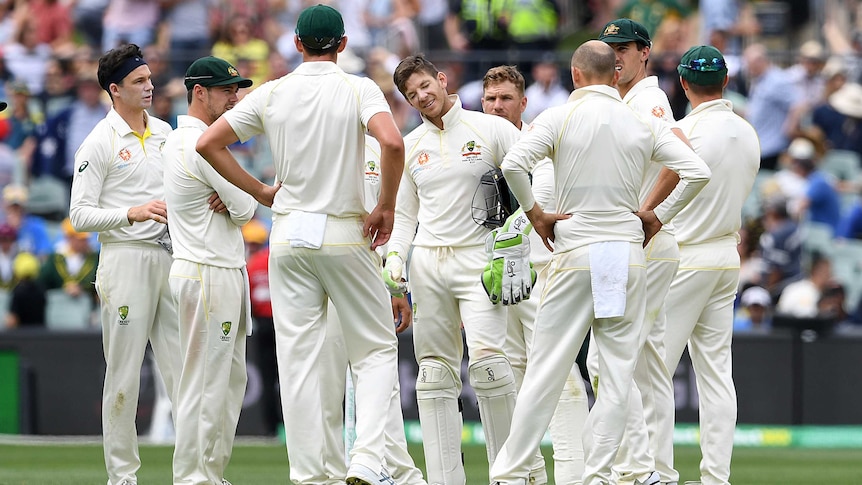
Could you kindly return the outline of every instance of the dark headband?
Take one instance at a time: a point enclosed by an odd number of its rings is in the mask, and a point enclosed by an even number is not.
[[[123,63],[112,72],[107,78],[102,86],[104,90],[109,91],[109,86],[112,84],[119,84],[130,72],[143,65],[147,64],[143,58],[138,56],[133,56],[125,59]]]

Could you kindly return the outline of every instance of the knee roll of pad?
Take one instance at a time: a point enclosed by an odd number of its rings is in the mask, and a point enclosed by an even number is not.
[[[466,480],[461,453],[462,416],[458,397],[460,393],[460,380],[448,366],[441,362],[433,359],[424,359],[419,364],[419,371],[416,384],[417,400],[423,439],[423,445],[426,462],[426,477],[429,483],[448,485],[464,485]]]
[[[479,406],[479,410],[485,436],[489,463],[492,464],[509,433],[516,395],[516,390],[514,374],[508,359],[501,355],[493,355],[474,361],[469,368],[470,382],[476,395]]]

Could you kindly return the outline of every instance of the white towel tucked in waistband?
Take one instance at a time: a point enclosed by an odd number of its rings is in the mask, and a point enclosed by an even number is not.
[[[286,238],[290,240],[290,246],[317,249],[321,248],[324,237],[327,218],[327,214],[319,213],[310,213],[302,211],[291,211],[286,218]]]
[[[612,318],[624,316],[626,304],[626,290],[628,278],[630,242],[622,241],[614,241],[590,244],[589,249],[590,269],[595,318]]]

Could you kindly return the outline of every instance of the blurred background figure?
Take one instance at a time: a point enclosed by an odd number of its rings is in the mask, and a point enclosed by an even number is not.
[[[37,279],[40,269],[40,263],[37,257],[29,253],[23,252],[16,255],[12,263],[15,283],[9,298],[9,307],[5,319],[5,325],[7,329],[28,326],[44,326],[46,305],[45,290]]]
[[[259,86],[269,78],[269,56],[270,48],[268,43],[263,38],[254,36],[255,31],[250,17],[238,16],[229,20],[225,29],[212,47],[212,55],[223,59],[236,66],[241,73],[254,81],[254,86]]]
[[[70,298],[89,298],[94,305],[98,300],[95,284],[98,261],[98,253],[91,244],[91,234],[75,231],[69,219],[65,218],[61,226],[63,240],[58,243],[55,251],[47,259],[41,268],[39,279],[45,290],[62,289]]]
[[[525,97],[529,100],[522,116],[523,121],[529,123],[539,114],[548,108],[565,104],[568,100],[571,90],[562,85],[559,72],[560,68],[557,56],[551,52],[547,52],[532,67],[531,73],[533,81],[525,90]]]
[[[743,332],[768,333],[771,328],[771,318],[772,300],[768,291],[762,287],[756,286],[751,286],[743,291],[740,301],[741,307],[737,311],[733,326],[733,332]]]
[[[23,252],[30,252],[43,260],[51,252],[52,246],[46,223],[42,218],[28,213],[26,207],[29,195],[26,187],[19,185],[9,185],[3,189],[3,204],[6,223],[17,231],[17,245],[19,250]]]
[[[763,260],[763,269],[762,286],[768,290],[775,299],[788,284],[799,279],[802,272],[801,266],[802,242],[797,222],[789,216],[786,199],[779,197],[766,202],[764,209],[763,222],[764,230],[759,239],[760,250]]]
[[[822,294],[828,284],[834,283],[832,277],[831,260],[816,252],[812,258],[808,274],[805,278],[790,283],[782,291],[776,307],[776,314],[805,318],[817,317],[819,313],[818,304]]]
[[[0,288],[4,294],[3,302],[8,304],[8,296],[16,282],[14,274],[13,265],[14,260],[18,253],[16,241],[17,237],[17,231],[10,225],[6,223],[0,223]]]

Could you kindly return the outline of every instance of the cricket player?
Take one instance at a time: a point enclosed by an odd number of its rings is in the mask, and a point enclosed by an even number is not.
[[[229,461],[246,387],[246,336],[251,330],[248,278],[245,269],[245,248],[241,227],[253,218],[257,203],[254,198],[224,179],[195,150],[196,143],[206,128],[238,102],[238,89],[251,87],[252,80],[240,76],[236,68],[223,59],[210,56],[198,59],[189,66],[184,79],[189,101],[188,115],[178,117],[178,128],[169,135],[163,152],[165,195],[173,228],[172,235],[174,258],[169,278],[171,293],[178,312],[180,348],[183,364],[177,392],[176,443],[173,460],[174,484],[221,484]],[[212,210],[208,201],[217,196],[225,211]]]
[[[397,373],[397,342],[391,315],[391,304],[385,286],[379,282],[380,261],[373,249],[387,242],[391,233],[396,195],[403,166],[403,141],[381,90],[369,79],[346,74],[335,62],[348,43],[339,11],[323,4],[304,9],[298,18],[294,43],[304,62],[290,74],[257,87],[207,129],[198,142],[197,150],[228,180],[252,195],[260,202],[273,208],[273,225],[270,237],[270,286],[275,327],[281,393],[291,480],[299,485],[325,481],[326,422],[322,414],[323,401],[340,398],[344,391],[324,385],[331,381],[318,363],[326,332],[326,299],[331,299],[340,316],[348,360],[356,378],[357,434],[345,482],[351,485],[374,485],[390,479],[384,468],[385,440],[384,430]],[[245,171],[225,147],[263,133],[272,148],[277,184],[274,188],[262,183]],[[368,130],[381,144],[381,177],[379,202],[369,215],[363,208],[364,134]]]
[[[737,412],[736,394],[732,378],[731,346],[734,302],[738,286],[740,261],[737,249],[743,204],[751,191],[760,165],[759,141],[753,126],[733,112],[731,102],[722,99],[722,92],[728,81],[726,64],[722,53],[713,46],[692,47],[682,56],[678,69],[681,84],[693,110],[678,123],[694,149],[708,163],[713,175],[712,180],[696,199],[678,214],[672,223],[680,248],[680,265],[667,296],[668,331],[664,334],[667,369],[676,369],[683,350],[687,344],[696,376],[699,399],[700,440],[703,457],[700,466],[700,483],[707,485],[729,485],[732,448]],[[659,422],[659,435],[671,439],[673,430],[673,407],[667,420]]]
[[[487,260],[484,248],[490,229],[481,224],[487,211],[474,215],[473,200],[484,174],[498,168],[504,155],[521,133],[506,119],[463,109],[459,97],[446,93],[447,77],[423,56],[408,56],[400,62],[394,73],[395,84],[408,102],[421,113],[422,124],[405,137],[406,165],[398,195],[396,218],[384,272],[384,281],[400,281],[404,259],[412,247],[410,282],[414,313],[414,347],[419,369],[416,389],[426,464],[426,478],[430,484],[463,485],[466,480],[460,453],[462,426],[458,400],[461,390],[462,322],[469,354],[469,378],[479,404],[489,463],[493,463],[500,446],[508,434],[516,390],[514,375],[504,351],[506,332],[506,308],[490,303],[480,278]]]
[[[677,480],[673,473],[672,461],[673,445],[672,437],[659,437],[656,433],[657,413],[669,413],[673,417],[673,393],[672,374],[665,366],[663,341],[666,324],[664,301],[672,279],[677,270],[680,255],[677,242],[666,225],[645,246],[647,267],[646,302],[643,331],[638,345],[643,349],[637,362],[630,400],[630,407],[626,435],[614,466],[614,479],[620,484],[653,485]],[[671,126],[673,131],[679,135],[678,129],[673,128],[674,118],[666,93],[660,88],[657,76],[647,76],[646,69],[651,47],[649,32],[643,25],[630,19],[622,18],[607,23],[599,38],[614,49],[620,78],[617,87],[624,102],[644,117],[654,117]],[[648,166],[643,178],[639,197],[641,210],[651,210],[665,197],[649,198],[661,175],[677,180],[675,173],[653,161]],[[596,350],[594,346],[589,349],[588,361],[597,394],[603,380],[598,373]],[[658,456],[671,456],[671,462],[656,460]]]
[[[408,451],[403,419],[399,381],[397,380],[390,394],[391,401],[385,428],[386,451],[385,455],[387,470],[398,485],[426,485],[421,472],[416,466]],[[346,474],[344,433],[352,432],[346,426],[342,427],[346,413],[341,399],[333,398],[322,403],[324,415],[329,422],[327,453],[324,457],[328,478],[338,483],[343,481]],[[347,372],[349,368],[348,361],[345,351],[345,341],[337,311],[330,301],[327,311],[327,327],[320,365],[331,367],[325,375],[335,379],[326,386],[345,389]],[[364,173],[366,209],[371,210],[376,204],[379,196],[380,182],[380,145],[373,137],[365,135],[365,169]],[[393,322],[397,334],[409,328],[412,323],[412,311],[405,295],[399,297],[392,296]],[[346,407],[352,401],[349,397],[344,400]],[[378,253],[383,251],[385,246],[377,248]],[[356,375],[351,378],[355,381]]]
[[[583,475],[583,448],[581,436],[588,411],[588,402],[583,380],[577,366],[573,366],[550,424],[550,431],[553,449],[555,484],[572,484]],[[516,385],[520,388],[526,368],[539,300],[546,282],[547,266],[551,258],[551,252],[546,248],[535,231],[530,231],[528,236],[530,247],[530,257],[538,276],[532,291],[534,296],[507,308],[508,330],[505,351],[515,373]],[[524,78],[515,66],[499,66],[490,69],[484,76],[482,106],[484,112],[508,119],[524,134],[530,126],[522,122],[521,117],[527,106]],[[554,194],[553,164],[550,159],[546,158],[537,163],[531,172],[533,195],[545,211],[553,212]],[[536,485],[547,482],[544,460],[538,449],[536,461],[530,473],[530,482]],[[525,216],[521,213],[510,217],[510,230],[516,225],[519,217],[528,224]]]
[[[148,115],[146,109],[152,105],[153,88],[150,70],[137,45],[125,44],[107,52],[99,59],[98,80],[101,87],[108,92],[112,101],[112,108],[85,139],[76,153],[70,208],[70,219],[77,232],[99,232],[101,247],[95,286],[100,298],[104,353],[106,366],[102,405],[103,445],[109,485],[137,484],[136,473],[140,466],[135,423],[140,384],[140,371],[148,341],[152,345],[158,369],[163,378],[175,410],[175,398],[181,365],[176,311],[168,287],[168,276],[172,260],[168,233],[161,152],[171,128],[163,121]]]
[[[646,267],[643,240],[654,232],[657,221],[669,220],[697,194],[709,180],[709,170],[687,145],[656,120],[640,117],[624,104],[614,86],[619,76],[612,48],[598,40],[583,43],[572,57],[572,79],[576,89],[566,105],[548,109],[533,121],[531,128],[506,155],[502,168],[510,187],[547,246],[554,243],[547,284],[540,302],[527,368],[513,416],[511,432],[492,467],[492,481],[504,484],[525,483],[536,448],[549,422],[587,332],[592,328],[602,377],[601,390],[587,420],[584,436],[585,462],[584,485],[609,484],[612,465],[625,431],[628,398],[636,361],[645,305]],[[638,212],[638,199],[643,173],[651,160],[657,160],[678,173],[681,182],[655,211]],[[533,160],[551,157],[554,163],[556,206],[560,214],[545,213],[533,197],[528,175]]]

